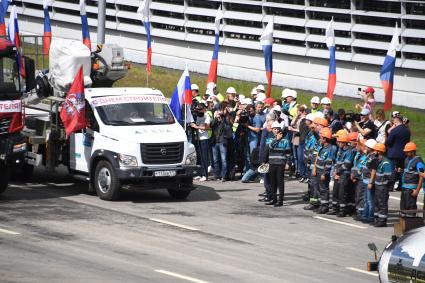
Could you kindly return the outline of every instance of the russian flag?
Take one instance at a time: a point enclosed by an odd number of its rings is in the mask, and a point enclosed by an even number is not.
[[[67,94],[64,102],[61,109],[60,113],[60,117],[64,125],[66,136],[69,137],[72,133],[80,130],[85,128],[87,124],[86,122],[85,107],[84,80],[83,70],[83,66],[81,66]]]
[[[265,61],[265,67],[267,80],[268,82],[267,97],[270,97],[271,93],[272,81],[272,74],[273,70],[272,57],[273,33],[274,27],[274,19],[272,16],[272,18],[267,25],[264,30],[260,38],[261,43]]]
[[[334,25],[333,16],[332,18],[328,25],[326,29],[326,44],[328,48],[330,53],[329,62],[329,73],[328,78],[327,97],[332,100],[333,98],[335,88],[336,84],[336,69],[335,48],[335,40]]]
[[[2,5],[1,4],[0,11],[0,37],[5,37],[7,36],[5,19],[7,12],[9,4],[12,0],[4,0],[2,1],[0,0]]]
[[[25,77],[25,66],[22,58],[19,51],[22,46],[20,36],[19,34],[18,19],[16,8],[15,4],[11,10],[8,28],[8,32],[9,40],[14,44],[18,51],[17,54],[17,58],[18,66],[20,74],[24,79]]]
[[[194,121],[189,107],[186,107],[186,105],[190,105],[192,102],[192,96],[190,79],[188,70],[187,65],[185,69],[179,80],[171,98],[170,107],[174,115],[181,125],[183,122],[187,123],[191,123]],[[183,106],[186,110],[186,121],[183,121],[184,119],[182,110]]]
[[[392,103],[393,89],[394,77],[396,58],[396,52],[400,45],[399,38],[399,32],[397,22],[394,32],[388,51],[381,69],[380,77],[383,88],[385,95],[384,111],[389,111],[392,107]]]
[[[49,52],[51,41],[52,36],[50,19],[49,12],[48,8],[50,0],[43,0],[44,20],[44,27],[43,46],[43,53],[47,55],[49,54]]]
[[[150,1],[152,0],[144,0],[139,7],[137,11],[137,13],[144,26],[147,38],[147,57],[146,70],[149,75],[151,72],[151,67],[152,65],[151,60],[152,56],[151,39],[150,15]]]
[[[82,36],[84,45],[86,45],[89,49],[91,52],[91,45],[90,34],[89,29],[87,16],[86,11],[86,7],[85,0],[80,0],[80,12],[82,27]]]
[[[212,82],[217,83],[218,58],[219,45],[220,31],[220,27],[221,21],[223,18],[223,13],[221,5],[220,5],[215,18],[215,38],[214,49],[212,59],[210,65],[207,83]]]
[[[13,1],[11,0],[1,0],[2,6],[4,13],[5,16],[7,14],[8,6],[9,8],[9,3]]]

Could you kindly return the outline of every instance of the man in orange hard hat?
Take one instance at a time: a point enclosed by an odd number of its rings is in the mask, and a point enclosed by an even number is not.
[[[356,153],[354,156],[353,166],[351,170],[351,180],[353,183],[355,194],[355,199],[354,203],[355,203],[356,214],[353,215],[353,218],[358,221],[362,220],[362,216],[364,208],[364,189],[362,179],[362,174],[363,166],[365,166],[367,158],[366,152],[365,139],[362,139],[357,142],[351,141],[350,145],[355,146]],[[355,136],[350,134],[352,140],[354,137]],[[357,141],[359,137],[358,134],[355,140]]]
[[[410,142],[405,145],[403,152],[404,151],[406,155],[404,170],[402,176],[400,210],[402,210],[401,215],[409,217],[415,216],[415,213],[404,213],[403,210],[416,210],[417,208],[416,201],[417,203],[417,197],[422,187],[422,183],[423,179],[421,175],[425,170],[425,165],[421,157],[416,154],[417,147],[415,143]]]
[[[374,148],[378,156],[378,163],[376,171],[376,176],[374,181],[375,189],[375,209],[376,215],[374,227],[386,227],[387,223],[388,211],[389,185],[393,174],[391,164],[389,160],[385,155],[386,149],[385,145],[381,143],[377,143]]]

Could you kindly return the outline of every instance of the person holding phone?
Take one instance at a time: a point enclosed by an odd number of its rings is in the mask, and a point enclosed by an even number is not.
[[[355,104],[357,105],[355,106],[358,111],[361,111],[363,109],[368,109],[370,114],[370,120],[374,121],[373,120],[373,108],[375,107],[376,101],[374,97],[374,92],[375,92],[374,88],[370,87],[368,87],[364,89],[358,88],[358,95],[361,96],[362,99],[364,103],[362,104],[364,105],[359,104]]]

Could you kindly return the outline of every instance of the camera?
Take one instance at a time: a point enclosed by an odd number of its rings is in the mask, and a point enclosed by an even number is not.
[[[249,113],[245,110],[243,111],[242,111],[240,115],[239,122],[241,124],[245,124],[249,122]]]
[[[348,122],[354,123],[353,122],[355,121],[360,122],[361,120],[361,115],[357,113],[355,113],[352,111],[348,111],[345,116],[345,120]]]

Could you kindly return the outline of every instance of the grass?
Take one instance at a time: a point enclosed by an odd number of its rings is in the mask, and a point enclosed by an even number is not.
[[[412,139],[418,146],[418,153],[425,158],[425,110],[421,109],[416,109],[400,106],[394,106],[393,109],[399,111],[404,116],[409,118],[412,132]],[[166,97],[170,97],[182,73],[182,70],[177,70],[158,67],[153,67],[152,72],[149,78],[149,87],[153,87],[162,91]],[[136,86],[140,87],[146,86],[146,73],[144,65],[133,65],[128,74],[125,78],[117,82],[114,86],[126,87]],[[251,89],[259,83],[251,82],[223,78],[219,78],[218,85],[218,89],[223,95],[229,86],[234,86],[239,93],[249,96]],[[352,110],[356,112],[355,107],[355,103],[362,103],[358,99],[336,96],[333,101],[332,107],[335,111],[340,108],[347,110]],[[324,94],[320,94],[302,90],[298,90],[298,103],[309,105],[309,102],[312,96],[317,95],[322,98]],[[202,74],[194,73],[190,74],[191,83],[195,83],[199,85],[201,91],[206,89],[206,84],[207,76]],[[275,98],[280,98],[282,89],[281,87],[272,87],[272,96]],[[382,108],[382,104],[378,103],[375,109]],[[390,114],[387,112],[388,120]]]

